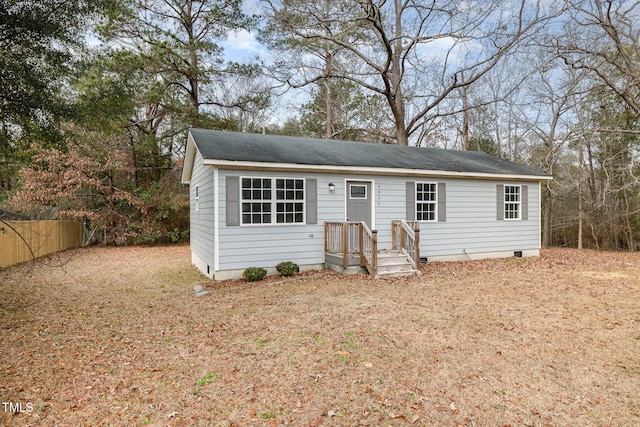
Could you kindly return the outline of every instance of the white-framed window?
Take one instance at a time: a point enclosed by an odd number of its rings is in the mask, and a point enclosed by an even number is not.
[[[275,178],[276,190],[276,223],[280,224],[285,223],[304,223],[304,179]]]
[[[350,184],[349,187],[349,195],[350,199],[366,199],[367,197],[367,187],[366,185],[356,184]]]
[[[305,191],[303,178],[289,178],[241,177],[241,221],[242,225],[257,224],[304,224]]]
[[[437,221],[437,183],[431,182],[416,182],[416,215],[415,217],[417,221]]]
[[[197,184],[195,187],[195,211],[199,211],[200,210],[199,195],[199,187]]]
[[[521,194],[522,194],[520,185],[504,185],[504,220],[517,220],[521,219]]]

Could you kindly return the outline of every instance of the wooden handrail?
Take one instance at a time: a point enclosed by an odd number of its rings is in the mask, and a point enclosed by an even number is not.
[[[360,222],[360,239],[361,243],[360,248],[361,262],[361,266],[365,267],[371,275],[376,276],[378,267],[377,254],[377,230],[370,230],[365,222]]]
[[[342,252],[343,260],[343,267],[345,270],[348,266],[349,243],[348,234],[348,225],[346,222],[342,224],[342,246],[343,254]]]
[[[393,220],[392,223],[392,243],[393,249],[398,250],[407,255],[413,263],[416,270],[419,270],[420,260],[420,252],[419,248],[420,242],[420,223],[417,221]]]
[[[342,265],[344,269],[348,268],[349,255],[359,255],[359,264],[367,269],[369,273],[375,276],[377,269],[377,230],[371,231],[365,222],[325,222],[324,227],[324,248],[326,253],[340,254],[342,257]]]

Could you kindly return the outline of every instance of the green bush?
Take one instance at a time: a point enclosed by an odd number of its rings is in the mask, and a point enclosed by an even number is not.
[[[291,261],[285,261],[287,262],[282,262],[277,265],[276,268],[277,271],[284,276],[290,276],[294,274],[299,271],[299,266],[295,263]]]
[[[266,276],[267,272],[267,270],[263,268],[257,267],[250,267],[246,269],[245,269],[242,275],[247,280],[253,282],[251,281],[256,281],[261,280]]]

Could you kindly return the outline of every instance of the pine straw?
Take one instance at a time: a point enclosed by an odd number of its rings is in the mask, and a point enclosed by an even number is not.
[[[365,275],[345,276],[324,272],[252,283],[237,281],[214,284],[206,281],[191,266],[188,246],[143,248],[92,248],[59,254],[38,262],[0,270],[0,401],[34,405],[33,412],[13,414],[0,410],[0,425],[151,425],[156,426],[275,425],[393,425],[529,426],[560,425],[628,426],[640,424],[640,254],[595,252],[560,249],[544,251],[541,257],[426,264],[420,277],[374,281]],[[196,299],[193,285],[201,283],[210,294]]]

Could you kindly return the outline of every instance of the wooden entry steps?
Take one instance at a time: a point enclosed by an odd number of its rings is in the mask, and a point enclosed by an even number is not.
[[[377,255],[378,267],[375,278],[387,278],[405,276],[419,274],[419,271],[414,268],[414,265],[407,255],[396,250],[380,250]]]
[[[420,234],[419,223],[414,221],[408,222],[404,220],[393,220],[391,225],[392,249],[378,250],[378,232],[370,229],[364,221],[356,222],[324,222],[324,241],[325,265],[330,268],[345,273],[353,272],[363,268],[375,278],[395,277],[419,273],[420,255]]]

